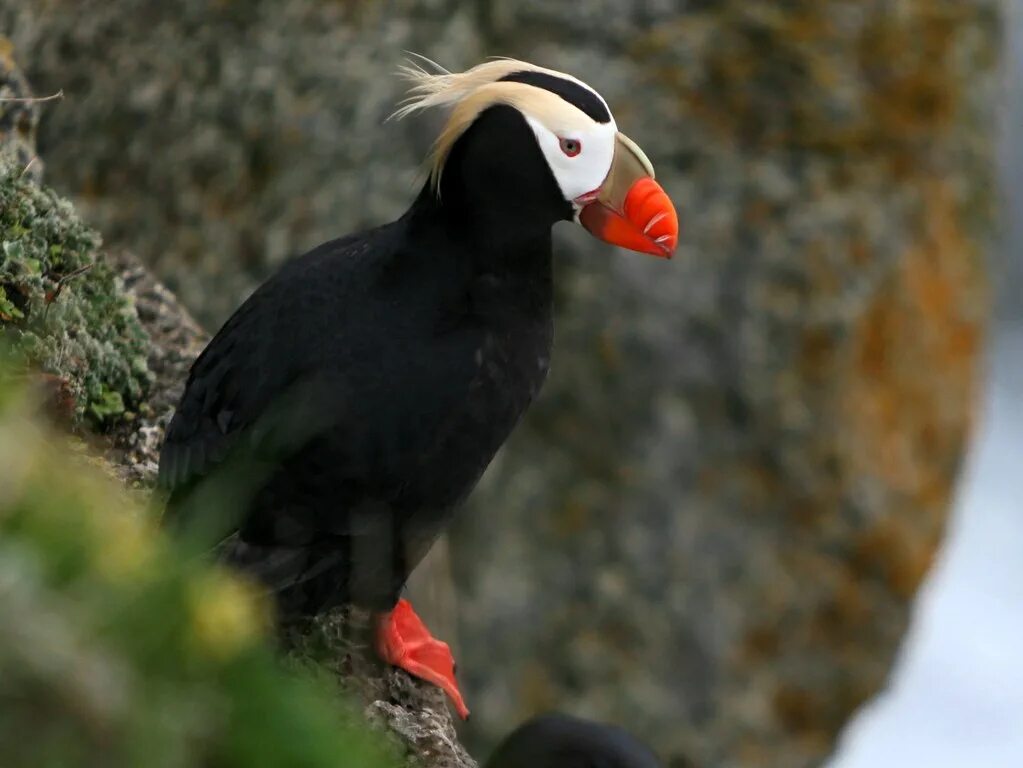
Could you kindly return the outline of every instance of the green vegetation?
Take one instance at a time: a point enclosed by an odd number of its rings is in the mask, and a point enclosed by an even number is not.
[[[75,420],[85,419],[94,428],[106,428],[120,418],[130,418],[152,379],[147,366],[148,338],[140,324],[132,302],[111,267],[100,258],[100,237],[80,221],[70,204],[49,189],[38,187],[22,176],[22,169],[0,162],[0,335],[33,365],[57,377],[73,399]]]
[[[110,766],[252,768],[380,767],[396,763],[358,714],[341,702],[334,684],[281,666],[266,643],[267,611],[250,585],[197,559],[158,531],[150,518],[61,445],[62,438],[47,431],[26,415],[31,409],[24,388],[12,385],[9,358],[0,361],[0,617],[0,751],[4,768],[26,768]]]

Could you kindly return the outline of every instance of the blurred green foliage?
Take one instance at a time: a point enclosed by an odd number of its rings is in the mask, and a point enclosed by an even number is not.
[[[40,368],[58,377],[73,397],[75,419],[86,419],[92,426],[102,428],[127,415],[138,405],[152,379],[147,364],[149,341],[130,300],[113,270],[99,256],[100,237],[80,221],[70,204],[49,189],[36,186],[14,165],[0,162],[0,331],[11,346]]]
[[[9,358],[0,360],[0,764],[3,768],[110,767],[319,768],[329,766],[376,768],[395,764],[394,757],[358,713],[341,700],[335,684],[315,678],[311,672],[283,669],[267,644],[268,611],[252,587],[182,550],[120,492],[27,414],[32,410],[25,388],[12,385]]]

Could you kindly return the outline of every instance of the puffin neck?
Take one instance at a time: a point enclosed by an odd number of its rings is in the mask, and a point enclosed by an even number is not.
[[[541,264],[528,262],[550,260],[551,229],[554,223],[571,217],[571,206],[565,200],[538,146],[532,129],[519,111],[507,106],[494,106],[484,111],[452,148],[444,164],[438,190],[427,183],[413,206],[413,221],[432,221],[443,226],[448,238],[471,249],[479,266],[505,270],[534,269]]]
[[[427,182],[409,211],[409,227],[424,233],[429,230],[459,249],[467,249],[475,255],[475,259],[480,266],[490,265],[496,268],[507,262],[514,264],[533,256],[551,259],[551,223],[538,223],[517,209],[488,205],[485,200],[472,205],[463,194],[450,194],[450,189],[438,191]]]

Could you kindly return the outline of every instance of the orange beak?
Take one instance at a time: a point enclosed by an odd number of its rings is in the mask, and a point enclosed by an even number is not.
[[[617,139],[614,158],[608,175],[600,189],[576,201],[582,205],[579,215],[579,223],[597,238],[624,248],[664,258],[672,257],[678,240],[678,218],[673,205],[664,190],[655,180],[652,166],[641,149],[620,132]]]

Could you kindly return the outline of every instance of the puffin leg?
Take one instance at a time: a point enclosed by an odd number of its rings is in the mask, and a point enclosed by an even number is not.
[[[434,638],[407,599],[400,599],[393,610],[379,617],[376,629],[376,650],[384,661],[436,686],[446,693],[461,719],[468,719],[469,713],[455,679],[455,664],[448,644]]]

